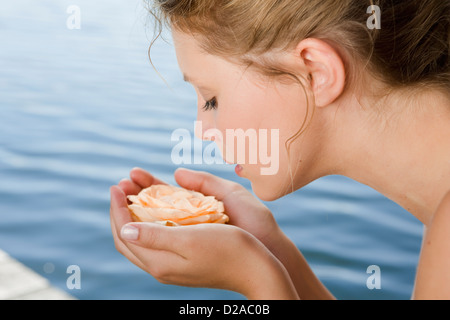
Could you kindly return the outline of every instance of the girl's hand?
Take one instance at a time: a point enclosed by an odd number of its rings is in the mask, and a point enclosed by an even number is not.
[[[207,196],[213,196],[224,203],[225,213],[231,218],[229,223],[247,231],[253,235],[268,247],[279,236],[281,232],[270,210],[260,201],[241,185],[235,182],[221,178],[206,172],[200,171],[195,171],[181,168],[176,170],[174,176],[177,183],[184,188],[200,192]],[[131,180],[123,180],[118,184],[126,194],[136,194],[144,188],[151,186],[153,184],[164,184],[166,183],[154,177],[149,173],[143,169],[135,168],[130,173]]]
[[[127,205],[126,193],[121,189],[140,188],[129,182],[123,182],[121,187],[115,186],[111,187],[111,221],[114,239],[117,250],[135,264],[152,275],[159,281],[163,283],[187,286],[216,288],[236,291],[251,299],[286,299],[299,298],[286,270],[280,262],[269,251],[265,246],[249,233],[235,226],[218,224],[210,224],[176,227],[168,227],[150,223],[140,223],[132,222]],[[148,179],[146,184],[158,181],[147,174],[142,176]]]

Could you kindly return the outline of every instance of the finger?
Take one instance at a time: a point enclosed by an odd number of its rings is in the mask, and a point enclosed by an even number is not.
[[[170,273],[184,263],[185,258],[178,254],[168,251],[151,249],[137,245],[131,241],[123,241],[121,237],[118,234],[114,224],[112,224],[114,239],[117,250],[121,253],[132,263],[143,270],[151,274],[161,282],[166,283],[170,283],[170,282],[165,275]]]
[[[129,246],[132,252],[139,260],[143,262],[144,267],[141,268],[156,278],[159,282],[167,284],[181,284],[178,282],[174,282],[178,278],[179,281],[181,276],[182,281],[185,281],[187,260],[183,257],[175,253],[169,251],[148,249],[148,248],[138,246],[130,243]]]
[[[161,184],[168,184],[155,177],[148,172],[140,168],[135,168],[131,170],[130,175],[131,180],[136,184],[142,188],[146,188],[152,185]]]
[[[129,223],[124,225],[121,229],[120,235],[122,240],[129,242],[135,245],[149,249],[170,251],[183,256],[182,253],[186,244],[185,240],[187,227],[168,227],[156,224],[157,223],[140,222],[138,223]]]
[[[112,186],[110,189],[111,197],[111,216],[115,222],[116,228],[119,231],[123,225],[132,221],[131,215],[128,207],[126,195],[120,187],[116,186]]]
[[[124,206],[123,201],[124,193],[119,187],[115,186],[111,188],[111,197],[110,218],[112,233],[115,245],[117,250],[121,253],[134,264],[141,268],[145,267],[139,259],[131,252],[123,241],[120,237],[118,230],[121,230],[121,226],[131,220],[131,217],[128,219],[124,211]],[[123,211],[119,213],[118,211]]]
[[[140,268],[144,270],[145,266],[139,257],[138,257],[132,252],[127,244],[123,242],[119,235],[117,231],[114,223],[112,223],[112,230],[115,246],[118,252],[119,252],[124,256],[131,262]]]
[[[135,195],[139,193],[142,189],[141,187],[134,182],[130,180],[126,179],[124,179],[120,181],[118,185],[123,191],[126,195]]]
[[[211,195],[215,196],[218,200],[222,200],[229,194],[235,191],[243,189],[244,187],[237,183],[229,180],[224,179],[204,171],[196,171],[183,168],[179,168],[175,171],[174,175],[176,182],[182,187],[190,190],[194,190],[202,193],[205,195]]]

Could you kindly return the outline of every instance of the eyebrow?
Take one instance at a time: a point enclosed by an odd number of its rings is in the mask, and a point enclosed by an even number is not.
[[[195,86],[194,83],[195,82],[194,79],[191,78],[187,75],[183,73],[183,79],[184,81],[189,83],[193,85],[194,86]],[[197,85],[198,88],[201,89],[205,90],[209,90],[207,86],[201,85]]]

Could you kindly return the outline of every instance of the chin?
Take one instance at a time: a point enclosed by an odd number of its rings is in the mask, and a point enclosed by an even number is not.
[[[292,192],[292,188],[290,182],[287,184],[285,180],[278,176],[259,176],[258,179],[250,180],[251,182],[252,189],[255,194],[260,200],[265,201],[273,201],[278,199]]]

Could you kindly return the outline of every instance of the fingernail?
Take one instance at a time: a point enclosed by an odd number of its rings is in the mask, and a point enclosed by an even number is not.
[[[139,229],[131,225],[124,225],[121,230],[121,235],[122,239],[131,241],[138,240],[139,236]]]

